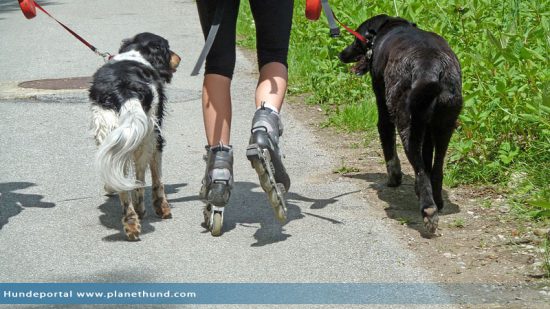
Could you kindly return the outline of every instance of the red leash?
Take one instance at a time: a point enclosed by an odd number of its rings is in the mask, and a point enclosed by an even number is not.
[[[37,3],[33,0],[18,0],[21,9],[26,18],[29,19],[36,17],[36,11],[35,7],[37,8],[54,20],[66,30],[81,42],[89,48],[96,54],[104,58],[105,61],[110,60],[113,56],[107,52],[103,53],[98,50],[98,49],[83,38],[71,29],[62,23],[54,17]]]
[[[325,11],[325,13],[329,22],[329,24],[333,24],[332,18],[336,21],[348,32],[353,35],[362,42],[366,43],[367,41],[365,37],[359,33],[347,26],[338,19],[330,7],[327,0],[306,0],[306,17],[311,20],[316,21],[320,16],[322,7]],[[331,35],[333,32],[333,28],[338,28],[331,25]],[[326,5],[324,8],[322,4]],[[337,34],[332,36],[338,36]]]
[[[365,43],[367,43],[367,39],[362,35],[354,30],[350,28],[343,23],[335,16],[334,11],[333,13],[333,17],[343,28],[362,42]]]

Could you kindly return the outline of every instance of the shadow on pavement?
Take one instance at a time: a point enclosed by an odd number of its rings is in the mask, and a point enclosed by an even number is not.
[[[266,193],[262,191],[257,184],[249,182],[237,182],[234,186],[234,194],[229,203],[228,208],[224,214],[223,231],[226,233],[236,228],[237,224],[244,227],[255,228],[257,229],[253,236],[257,241],[250,246],[254,247],[258,247],[275,243],[285,240],[292,235],[285,233],[284,226],[279,223],[275,218],[273,211],[267,199]],[[304,218],[299,207],[287,201],[287,222]],[[235,196],[243,196],[246,198],[236,200]],[[255,224],[261,224],[258,229]]]
[[[287,222],[282,225],[276,220],[272,209],[268,201],[265,193],[260,189],[258,184],[247,182],[236,182],[234,188],[234,196],[244,196],[247,198],[239,199],[231,198],[228,208],[224,214],[224,224],[223,229],[224,233],[228,232],[236,228],[237,225],[247,228],[256,228],[254,235],[256,242],[251,245],[253,247],[259,247],[272,244],[283,241],[292,236],[285,232],[284,226],[289,222],[296,220],[303,219],[305,214],[313,216],[331,223],[343,223],[339,221],[321,216],[308,213],[303,213],[299,207],[293,201],[313,202],[312,209],[323,208],[332,203],[336,202],[336,197],[328,199],[314,199],[291,192],[287,193]],[[339,195],[340,197],[349,193]],[[256,224],[260,225],[259,229]]]
[[[355,190],[357,191],[353,191],[340,194],[329,198],[321,199],[314,199],[305,197],[295,193],[290,192],[288,195],[288,198],[306,202],[313,202],[313,203],[310,207],[310,209],[322,209],[326,207],[331,204],[338,202],[337,198],[356,193],[360,192],[360,190]]]
[[[111,229],[117,230],[117,233],[112,234],[105,237],[102,240],[110,242],[117,241],[127,241],[124,232],[123,234],[122,215],[122,208],[117,194],[108,197],[105,201],[99,208],[103,214],[99,218],[102,225]],[[153,232],[155,229],[152,223],[160,222],[162,219],[158,217],[152,207],[151,186],[146,187],[144,199],[145,199],[145,205],[146,213],[144,218],[140,220],[141,226],[141,235]],[[186,186],[188,184],[183,183],[179,184],[165,184],[165,192],[167,195],[176,193],[180,190],[178,189]],[[172,200],[168,199],[170,203],[180,200]]]
[[[388,206],[385,210],[388,217],[392,219],[407,223],[408,227],[417,231],[422,237],[429,238],[434,236],[426,232],[419,207],[419,203],[414,190],[414,178],[409,175],[403,175],[402,184],[398,187],[389,187],[386,185],[387,175],[383,173],[364,173],[366,174],[346,175],[346,177],[365,180],[370,183],[369,187],[376,190],[379,199],[386,202]],[[441,216],[460,212],[459,206],[450,201],[446,189],[442,192],[444,203],[444,207],[440,213]]]
[[[155,282],[156,276],[152,270],[148,269],[143,269],[143,267],[137,268],[138,267],[124,270],[114,270],[94,273],[93,275],[76,275],[72,276],[69,274],[55,278],[48,282],[61,283],[144,283]],[[77,305],[67,305],[63,306],[59,305],[55,305],[51,308],[76,308],[80,307]],[[82,305],[82,307],[87,308],[93,307],[93,305]],[[124,305],[118,305],[111,308],[118,308],[125,307]],[[128,307],[136,308],[136,305],[128,305]],[[40,308],[44,308],[44,306],[39,306]]]
[[[177,198],[172,199],[171,200],[170,195],[179,192],[180,188],[187,186],[187,184],[183,183],[179,184],[165,184],[165,193],[167,194],[169,203],[189,202],[190,201],[199,201],[199,199],[198,195],[188,196]]]
[[[0,183],[0,231],[3,226],[7,224],[10,218],[16,216],[24,209],[28,207],[49,208],[55,207],[57,205],[49,202],[41,202],[44,196],[35,194],[17,193],[13,192],[35,186],[36,184],[28,182],[8,182],[6,183]]]

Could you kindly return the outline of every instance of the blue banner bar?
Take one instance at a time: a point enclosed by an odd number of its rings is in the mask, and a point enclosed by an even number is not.
[[[445,304],[468,303],[497,303],[508,300],[506,296],[515,297],[504,290],[484,285],[464,284],[404,283],[0,283],[0,304]]]

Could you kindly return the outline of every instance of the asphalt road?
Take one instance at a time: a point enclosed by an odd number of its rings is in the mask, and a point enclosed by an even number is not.
[[[88,131],[89,105],[86,91],[39,91],[17,88],[18,82],[42,79],[90,76],[104,62],[42,13],[32,20],[25,19],[14,1],[0,0],[0,193],[0,282],[173,282],[238,283],[244,282],[345,283],[422,283],[435,281],[422,263],[393,235],[390,227],[370,214],[369,202],[360,198],[359,189],[346,179],[333,180],[332,170],[340,164],[299,119],[299,115],[283,112],[285,162],[293,183],[288,198],[289,222],[281,226],[276,220],[245,154],[253,110],[256,64],[239,52],[233,88],[234,107],[232,136],[235,153],[235,188],[225,215],[224,234],[216,239],[201,226],[203,205],[197,197],[204,168],[202,158],[205,143],[200,102],[201,77],[191,77],[190,73],[203,42],[194,1],[82,1],[41,1],[49,11],[103,51],[115,52],[122,39],[146,30],[165,36],[183,60],[168,91],[169,111],[164,131],[168,139],[164,159],[164,179],[174,219],[160,221],[148,205],[148,213],[142,222],[143,233],[139,242],[127,242],[121,230],[119,199],[104,196],[101,183],[93,165],[95,146]],[[145,198],[151,199],[149,186]]]

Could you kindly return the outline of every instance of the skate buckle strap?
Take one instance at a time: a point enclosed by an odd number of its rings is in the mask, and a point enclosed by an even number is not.
[[[223,141],[219,141],[217,145],[209,146],[210,145],[205,146],[206,150],[210,150],[213,152],[224,151],[228,152],[233,149],[232,145],[227,145],[222,142]]]

